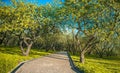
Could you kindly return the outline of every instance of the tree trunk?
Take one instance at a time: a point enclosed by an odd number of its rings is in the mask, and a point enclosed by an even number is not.
[[[83,52],[81,52],[80,55],[80,62],[84,64],[84,60],[85,62],[84,57],[85,53]]]
[[[88,55],[91,55],[92,54],[92,50],[91,49],[88,53]]]
[[[29,42],[31,43],[29,45],[28,43],[24,41],[21,41],[20,44],[20,48],[22,52],[22,53],[24,56],[28,56],[31,48],[33,44],[33,41]],[[23,42],[25,43],[27,47],[26,52],[23,47]]]
[[[0,39],[0,46],[3,42],[3,39]]]
[[[25,51],[23,47],[23,41],[20,41],[20,48],[22,52],[22,53],[25,57],[25,54],[26,56]]]
[[[3,35],[1,39],[0,37],[0,45],[1,45],[6,37],[6,31],[5,33],[1,33],[0,35]]]
[[[48,52],[49,50],[49,46],[46,46],[46,47],[45,51]]]
[[[29,55],[31,47],[32,47],[33,43],[31,40],[31,43],[27,46],[26,55],[27,57]]]

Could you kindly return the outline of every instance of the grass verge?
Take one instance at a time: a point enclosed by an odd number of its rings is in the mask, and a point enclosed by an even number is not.
[[[106,58],[104,59],[92,57],[87,57],[85,60],[85,64],[81,64],[79,61],[79,57],[77,56],[72,56],[72,58],[74,62],[74,64],[81,70],[85,72],[83,73],[120,73],[120,59],[114,59],[116,58],[111,59],[113,58],[109,59],[108,57],[108,59]]]
[[[30,55],[28,56],[22,56],[20,49],[17,47],[10,47],[12,48],[6,47],[0,47],[0,73],[8,73],[10,71],[21,62],[24,61],[29,60],[43,56],[50,54],[51,53],[43,51],[41,52],[37,50],[31,49]]]

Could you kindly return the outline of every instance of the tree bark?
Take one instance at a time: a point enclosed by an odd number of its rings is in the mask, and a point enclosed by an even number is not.
[[[85,60],[84,61],[85,57],[84,58],[85,53],[83,52],[81,52],[80,57],[80,62],[84,64]]]
[[[27,42],[25,38],[24,40],[20,41],[20,48],[22,52],[22,53],[24,56],[28,56],[30,52],[30,50],[33,44],[33,41],[30,41],[30,43]],[[23,44],[24,42],[27,47],[26,51],[23,46]]]
[[[23,47],[23,41],[20,41],[20,48],[22,52],[22,53],[25,57],[25,54],[26,56],[25,51]]]
[[[26,55],[27,57],[29,55],[31,47],[32,47],[33,43],[31,40],[31,43],[27,46]]]
[[[95,41],[95,37],[92,36],[92,37],[90,37],[90,39],[87,41],[87,43],[85,44],[84,48],[81,50],[81,52],[80,52],[80,62],[84,64],[84,61],[86,61],[84,60],[85,53],[88,52],[92,46],[99,42],[98,41]],[[95,41],[95,42],[94,41]]]

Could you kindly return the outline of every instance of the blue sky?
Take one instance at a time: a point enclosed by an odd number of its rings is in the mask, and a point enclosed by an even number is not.
[[[44,6],[44,4],[52,2],[54,0],[25,0],[28,2],[40,4],[43,4]]]
[[[39,5],[44,5],[53,1],[55,0],[26,0],[26,2],[37,3]],[[5,4],[9,5],[11,0],[3,0],[1,1],[5,2]],[[65,0],[61,0],[63,1]]]

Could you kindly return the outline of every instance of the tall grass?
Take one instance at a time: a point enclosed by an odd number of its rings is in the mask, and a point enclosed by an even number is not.
[[[31,56],[22,56],[21,51],[20,52],[19,48],[15,47],[11,48],[7,47],[0,47],[0,73],[7,73],[11,71],[16,65],[23,61],[29,60],[35,58],[39,58],[37,57],[43,56],[49,54],[50,54],[50,53],[42,51],[42,52],[35,50],[31,50],[30,55]]]
[[[72,58],[75,64],[78,68],[86,73],[120,73],[120,59],[118,58],[119,59],[112,58],[114,59],[110,58],[112,59],[106,59],[108,58],[104,59],[92,57],[87,57],[85,60],[85,64],[81,64],[79,61],[79,57],[77,56],[72,56]]]

